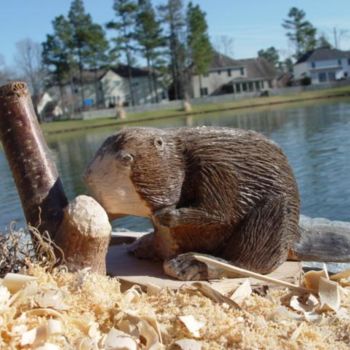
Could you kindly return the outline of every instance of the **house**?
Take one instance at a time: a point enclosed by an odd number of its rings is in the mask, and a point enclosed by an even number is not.
[[[312,50],[306,53],[295,63],[293,71],[294,71],[294,78],[296,81],[300,81],[304,78],[311,78],[311,84],[320,84],[334,81],[342,79],[347,79],[350,75],[350,51],[344,51],[336,49],[322,48],[317,48],[319,49]]]
[[[138,105],[157,102],[167,99],[167,91],[159,78],[156,74],[151,74],[151,78],[147,69],[131,67],[130,73],[131,71],[132,80],[131,78],[132,96],[128,77],[129,75],[129,68],[125,65],[118,65],[117,67],[113,67],[107,70],[100,80],[101,86],[104,95],[105,107],[114,106],[118,103],[121,103],[125,105],[132,105],[132,97],[133,99],[134,105]]]
[[[119,103],[125,105],[139,105],[149,103],[160,102],[167,98],[167,90],[163,85],[159,76],[155,74],[151,74],[151,80],[149,77],[149,73],[147,69],[130,67],[131,77],[132,95],[129,80],[129,68],[125,65],[119,65],[107,69],[85,70],[82,73],[82,84],[79,84],[80,78],[78,73],[76,73],[66,80],[61,88],[54,86],[48,90],[51,96],[55,99],[60,101],[64,107],[65,113],[69,114],[82,109],[113,108]]]
[[[252,58],[236,60],[215,51],[213,52],[213,58],[206,75],[193,75],[192,80],[193,96],[196,97],[211,95],[216,95],[228,93],[260,92],[268,90],[274,87],[276,75],[276,71],[272,64],[263,58]]]

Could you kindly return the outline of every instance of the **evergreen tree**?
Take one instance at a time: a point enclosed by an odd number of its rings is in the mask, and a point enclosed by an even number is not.
[[[161,49],[166,44],[163,36],[160,21],[157,20],[156,15],[150,0],[139,0],[139,9],[137,15],[135,37],[144,58],[146,59],[148,71],[149,88],[151,93],[156,96],[156,100],[158,103],[157,84],[157,78],[155,73],[156,67],[162,53]]]
[[[111,21],[107,24],[107,28],[117,30],[118,36],[113,39],[115,46],[113,52],[121,52],[124,54],[125,58],[128,68],[128,80],[129,84],[131,105],[135,104],[134,94],[132,82],[132,74],[133,52],[135,50],[134,43],[135,36],[134,33],[137,10],[137,4],[132,0],[114,0],[113,8],[115,12],[116,17],[116,21]]]
[[[185,75],[186,47],[185,24],[185,20],[182,0],[168,0],[166,4],[162,5],[158,8],[162,18],[163,23],[166,25],[167,29],[167,36],[166,36],[168,43],[170,59],[170,67],[174,92],[174,99],[180,99],[185,97]]]
[[[293,6],[288,13],[288,18],[284,20],[282,25],[287,31],[287,36],[292,43],[294,43],[296,50],[294,57],[298,59],[305,53],[310,50],[315,49],[317,44],[316,35],[317,29],[308,21],[304,19],[306,15],[304,11],[299,9]]]
[[[69,45],[71,34],[69,21],[62,15],[55,18],[52,23],[53,27],[53,34],[47,35],[46,41],[42,44],[43,48],[42,54],[43,62],[49,70],[50,76],[50,85],[58,85],[60,91],[61,99],[63,101],[63,85],[65,80],[69,77],[73,64],[73,59]]]
[[[194,5],[190,2],[187,9],[187,40],[190,62],[193,68],[194,73],[199,76],[200,89],[202,86],[201,75],[206,74],[212,59],[212,47],[209,39],[207,23],[205,17],[205,13],[201,10],[199,5]]]
[[[265,59],[276,67],[279,65],[279,56],[278,52],[275,47],[272,46],[266,49],[267,50],[262,49],[258,51],[258,57],[260,57],[265,58]]]
[[[317,42],[317,47],[320,48],[326,48],[330,49],[334,47],[332,45],[324,34],[322,34],[318,37]]]
[[[82,104],[84,104],[84,93],[83,70],[86,68],[90,68],[94,67],[96,69],[97,64],[101,64],[101,57],[106,57],[104,54],[108,47],[108,43],[105,37],[105,33],[100,25],[93,23],[91,16],[85,12],[83,0],[73,0],[68,15],[69,22],[71,29],[71,37],[69,41],[69,46],[77,62],[79,70],[79,81]],[[95,86],[97,83],[95,80]]]

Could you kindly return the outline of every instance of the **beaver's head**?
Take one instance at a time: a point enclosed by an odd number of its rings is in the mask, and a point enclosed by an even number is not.
[[[87,168],[84,179],[93,196],[97,199],[111,217],[120,214],[143,216],[151,216],[154,211],[169,206],[176,205],[180,197],[184,173],[183,159],[176,140],[171,132],[150,128],[127,128],[108,138],[103,144]]]

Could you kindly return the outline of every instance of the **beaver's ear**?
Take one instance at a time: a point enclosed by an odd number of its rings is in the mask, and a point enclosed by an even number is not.
[[[164,142],[162,138],[160,137],[155,137],[153,141],[154,145],[157,149],[162,150],[164,147]]]

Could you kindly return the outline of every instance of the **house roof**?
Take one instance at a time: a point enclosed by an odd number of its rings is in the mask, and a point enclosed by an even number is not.
[[[243,66],[237,62],[239,61],[233,59],[230,57],[220,53],[216,51],[214,51],[213,54],[212,61],[209,67],[209,71],[210,70],[221,68],[225,68],[236,67],[238,68]]]
[[[118,66],[112,67],[109,69],[111,70],[115,73],[122,77],[123,77],[127,78],[129,75],[129,70],[128,65],[119,64]],[[147,69],[143,68],[131,67],[131,73],[132,77],[139,77],[148,76],[149,73]]]
[[[237,60],[231,58],[216,51],[214,51],[212,61],[209,70],[213,70],[223,68],[246,68],[246,76],[242,77],[236,78],[236,80],[249,80],[259,78],[270,78],[276,76],[276,71],[273,65],[265,59],[260,57],[256,58],[241,59]]]
[[[251,58],[239,60],[238,61],[240,65],[246,68],[246,75],[243,79],[267,78],[272,78],[276,76],[276,70],[272,64],[264,58],[260,57],[256,58]]]
[[[302,55],[299,59],[296,63],[296,64],[313,61],[317,61],[328,60],[344,58],[350,58],[350,51],[344,51],[336,49],[323,48],[320,48],[306,52],[303,56]]]

